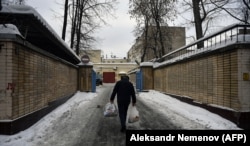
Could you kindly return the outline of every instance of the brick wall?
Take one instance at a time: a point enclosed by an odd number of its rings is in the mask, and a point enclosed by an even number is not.
[[[249,103],[250,81],[242,81],[242,72],[245,72],[249,73],[250,67],[246,68],[242,71],[242,67],[249,65],[249,61],[250,59],[248,50],[243,51],[239,49],[214,54],[205,56],[191,60],[177,63],[166,66],[159,68],[154,68],[154,89],[170,94],[191,98],[196,102],[207,104],[212,104],[230,108],[239,111],[249,111],[250,109]]]
[[[72,95],[76,92],[77,88],[77,67],[45,53],[39,53],[33,48],[29,48],[22,45],[16,42],[8,41],[4,41],[0,51],[0,116],[0,120],[12,120],[23,116],[38,110],[46,107],[50,102],[55,101],[66,96]]]

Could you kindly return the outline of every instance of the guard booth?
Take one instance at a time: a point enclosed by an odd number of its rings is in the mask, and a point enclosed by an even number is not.
[[[78,63],[79,68],[78,81],[79,79],[78,83],[79,81],[78,88],[79,86],[79,91],[84,92],[96,92],[96,73],[93,69],[93,65],[90,61],[89,63],[89,59],[87,55],[83,55],[85,56],[82,56],[81,61],[82,61],[79,65]]]

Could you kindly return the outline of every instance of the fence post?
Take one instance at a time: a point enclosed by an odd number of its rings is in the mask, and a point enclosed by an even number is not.
[[[84,64],[85,63],[81,63],[77,66],[79,66],[79,74],[78,74],[79,76],[78,81],[79,79],[78,83],[79,81],[79,91],[84,92],[89,92],[93,90],[92,87],[92,75],[93,65],[92,63],[88,63]]]
[[[142,79],[142,71],[140,70],[136,72],[136,90],[140,92],[142,91],[143,80]]]
[[[96,92],[96,73],[92,68],[92,92]]]
[[[142,74],[142,79],[143,83],[142,84],[142,88],[143,90],[147,90],[154,89],[154,83],[153,68],[153,63],[151,62],[142,62],[140,65],[141,70]]]

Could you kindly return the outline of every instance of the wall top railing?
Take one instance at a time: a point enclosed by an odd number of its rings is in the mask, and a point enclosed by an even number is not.
[[[211,34],[196,41],[171,52],[165,55],[160,59],[157,60],[163,60],[165,65],[166,64],[176,62],[176,61],[181,60],[192,57],[195,55],[206,53],[223,47],[237,43],[250,43],[250,25],[240,24],[233,24],[215,33]]]

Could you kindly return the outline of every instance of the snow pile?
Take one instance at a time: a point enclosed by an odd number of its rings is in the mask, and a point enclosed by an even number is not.
[[[236,129],[240,129],[235,124],[230,121],[225,119],[218,115],[210,112],[202,108],[191,105],[169,96],[159,92],[152,90],[151,89],[148,93],[142,92],[139,96],[140,100],[161,113],[165,115],[171,119],[177,119],[179,115],[181,117],[185,117],[186,119],[194,121],[194,123],[199,123],[204,126],[208,129],[215,129],[220,130],[225,129],[223,130]],[[183,129],[187,129],[194,128],[190,125],[187,125],[188,122],[175,120],[175,124],[176,123],[181,125]]]
[[[87,110],[88,106],[87,106],[93,98],[97,96],[97,93],[90,93],[78,92],[64,104],[59,107],[52,112],[47,115],[38,122],[28,129],[26,130],[10,136],[0,135],[0,145],[3,146],[31,146],[40,142],[45,143],[45,140],[47,143],[51,139],[60,139],[56,136],[61,134],[57,134],[59,133],[57,132],[66,134],[65,135],[73,133],[77,135],[78,131],[79,133],[81,129],[76,126],[75,125],[79,125],[84,126],[84,124],[86,120],[82,119],[79,121],[77,117],[81,118],[84,116],[79,116],[80,113],[85,113],[83,112]],[[64,143],[67,145],[67,141],[64,136],[65,142],[62,138],[60,141],[61,144]],[[81,122],[74,125],[74,123],[72,126],[72,124],[73,120],[75,122]],[[49,134],[49,136],[53,135],[53,137],[48,137]],[[87,114],[85,114],[87,120]]]

